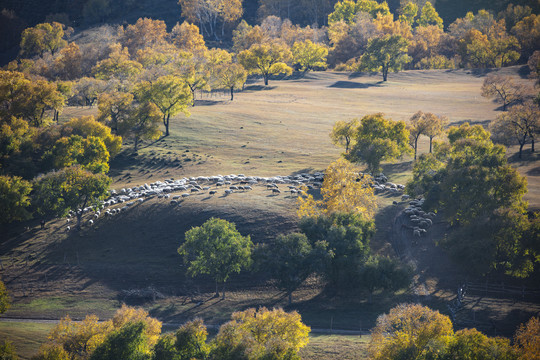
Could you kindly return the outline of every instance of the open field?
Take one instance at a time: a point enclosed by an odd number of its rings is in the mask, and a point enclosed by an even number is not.
[[[49,220],[45,230],[40,230],[37,221],[1,229],[0,254],[2,277],[14,299],[13,307],[4,316],[15,318],[44,318],[57,319],[67,314],[79,319],[92,312],[103,318],[111,316],[125,299],[121,290],[155,288],[165,297],[154,301],[129,303],[143,306],[162,321],[179,322],[200,316],[209,324],[219,324],[229,320],[230,312],[256,306],[278,306],[299,311],[307,324],[315,328],[370,329],[379,315],[400,302],[419,302],[444,312],[456,289],[469,276],[449,261],[443,251],[434,245],[445,233],[447,224],[440,224],[420,246],[406,249],[401,255],[416,264],[417,274],[414,286],[407,292],[395,294],[375,294],[373,303],[368,303],[366,294],[357,291],[347,295],[326,292],[318,278],[312,278],[295,293],[293,306],[287,308],[285,294],[277,290],[264,272],[236,277],[227,285],[227,300],[213,299],[213,282],[205,278],[193,280],[187,277],[177,250],[186,231],[213,216],[234,221],[242,234],[250,234],[254,243],[271,241],[277,234],[296,230],[295,199],[284,193],[274,197],[261,186],[250,192],[236,193],[230,196],[199,194],[184,200],[180,206],[171,207],[168,200],[151,199],[112,219],[99,219],[94,227],[85,226],[80,233],[67,233],[65,219]],[[418,110],[448,116],[452,124],[469,123],[486,124],[499,113],[497,104],[479,95],[484,76],[461,70],[449,71],[411,71],[390,75],[387,83],[380,82],[380,76],[325,72],[280,81],[272,80],[267,88],[252,82],[230,102],[228,96],[204,94],[193,109],[191,117],[179,116],[171,120],[171,136],[145,146],[135,155],[128,149],[111,162],[114,189],[172,178],[233,173],[259,176],[282,175],[323,170],[341,151],[330,143],[328,134],[335,122],[380,111],[396,120],[406,120]],[[486,296],[472,306],[484,318],[504,322],[505,334],[510,335],[518,322],[540,312],[538,299],[500,301]],[[401,206],[392,206],[393,197],[379,197],[380,211],[376,218],[378,231],[372,242],[373,250],[396,257],[393,224]],[[512,164],[528,177],[530,191],[527,198],[532,208],[540,208],[540,164],[536,155],[527,150],[523,161],[517,161],[510,150]],[[355,347],[334,357],[346,359],[361,356],[364,339],[315,337],[310,350],[303,353],[307,359],[324,358],[319,355],[331,348],[326,344],[343,342],[343,347]],[[393,182],[405,183],[411,174],[412,160],[406,157],[402,162],[382,166]],[[61,119],[96,113],[96,108],[67,108]],[[419,153],[427,151],[428,141],[422,138]],[[517,75],[518,67],[500,70]]]

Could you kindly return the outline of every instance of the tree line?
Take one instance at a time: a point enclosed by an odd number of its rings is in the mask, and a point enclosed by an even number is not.
[[[110,320],[100,321],[96,315],[87,315],[81,322],[74,322],[68,316],[61,320],[49,333],[47,341],[31,359],[38,360],[78,360],[82,359],[103,360],[130,359],[165,360],[176,359],[205,360],[261,360],[265,359],[284,360],[300,359],[299,351],[309,343],[310,327],[306,326],[297,312],[286,312],[281,309],[250,309],[232,313],[230,321],[220,326],[218,333],[212,340],[208,340],[208,331],[202,319],[191,320],[172,332],[162,333],[162,323],[143,310],[123,305]],[[512,346],[509,339],[501,337],[490,337],[473,328],[455,331],[449,318],[430,308],[415,304],[400,304],[378,318],[376,325],[371,331],[371,339],[368,345],[368,359],[430,359],[443,360],[472,358],[476,359],[527,360],[537,358],[540,329],[540,320],[535,316],[516,330]],[[0,356],[4,359],[17,360],[16,348],[9,342],[5,341],[0,346]]]

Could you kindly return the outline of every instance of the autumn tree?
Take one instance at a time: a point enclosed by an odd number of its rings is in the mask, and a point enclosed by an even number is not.
[[[217,66],[214,71],[214,75],[216,79],[218,87],[223,88],[230,90],[231,100],[232,102],[234,98],[234,89],[242,87],[245,83],[247,79],[247,72],[241,64],[235,63],[225,63]]]
[[[526,59],[534,53],[538,49],[538,45],[537,45],[540,41],[540,15],[534,13],[530,15],[523,18],[512,28],[511,32],[518,40],[521,48],[521,52],[522,56]]]
[[[35,180],[34,187],[35,192],[33,198],[32,203],[40,214],[49,214],[57,216],[64,216],[70,210],[75,211],[77,216],[77,227],[80,228],[81,221],[83,213],[77,209],[83,209],[90,205],[97,205],[99,201],[105,198],[111,181],[108,177],[102,174],[94,174],[79,167],[71,167],[47,174]]]
[[[540,85],[540,50],[536,50],[530,57],[527,63],[528,66],[530,70],[530,73],[529,78],[537,80],[535,82],[537,87]]]
[[[252,45],[256,44],[260,44],[269,40],[267,34],[264,33],[262,29],[259,25],[253,26],[249,25],[245,20],[242,20],[237,27],[233,32],[233,52],[239,53],[244,50],[248,50]]]
[[[514,337],[514,347],[518,355],[518,360],[526,360],[524,359],[536,360],[540,359],[540,321],[538,317],[533,317],[525,324],[521,324],[517,330]]]
[[[132,137],[134,141],[134,151],[137,152],[139,144],[141,140],[155,140],[159,138],[162,133],[159,129],[159,124],[162,118],[162,114],[161,112],[154,103],[147,102],[140,104],[134,108],[132,108],[125,122],[122,123],[120,127],[120,133],[124,134],[128,137]]]
[[[250,48],[239,53],[238,58],[239,62],[249,73],[260,74],[264,77],[264,85],[268,85],[268,80],[270,75],[276,75],[281,73],[290,74],[292,73],[292,69],[286,64],[291,60],[292,55],[289,49],[286,45],[274,42],[269,44],[253,44]]]
[[[134,98],[133,94],[125,92],[113,91],[115,92],[104,92],[99,95],[98,100],[98,115],[97,119],[111,128],[114,133],[120,135],[124,135],[118,128],[123,128],[122,124],[126,121],[129,116]]]
[[[21,36],[21,40],[20,47],[22,56],[31,57],[34,55],[42,56],[45,52],[49,52],[53,55],[59,50],[67,45],[67,41],[64,39],[65,33],[63,24],[56,22],[50,23],[42,23],[24,30]]]
[[[178,251],[184,258],[184,262],[187,266],[188,273],[192,276],[196,276],[202,274],[208,274],[216,281],[216,296],[219,296],[218,284],[223,284],[222,298],[225,299],[225,283],[231,275],[249,267],[251,263],[251,250],[253,245],[249,236],[242,236],[236,229],[235,224],[218,218],[211,218],[199,227],[194,227],[185,233],[185,242],[179,247]]]
[[[293,64],[295,64],[303,71],[318,69],[325,69],[327,66],[326,60],[328,53],[328,49],[323,45],[314,43],[309,40],[301,42],[295,42],[292,48]]]
[[[396,122],[385,118],[381,112],[377,114],[367,115],[362,118],[357,133],[355,137],[356,143],[347,157],[351,161],[367,163],[367,171],[373,173],[379,171],[381,161],[387,161],[396,159],[411,152],[409,145],[409,133],[403,121]]]
[[[359,119],[355,118],[349,121],[337,121],[334,126],[330,134],[331,139],[334,144],[345,148],[345,154],[348,154],[351,147],[355,145],[355,138],[360,124]]]
[[[29,219],[31,215],[28,209],[30,205],[30,197],[29,195],[32,189],[31,183],[25,180],[20,177],[0,176],[0,222],[5,223],[9,223],[13,221],[20,221]],[[0,313],[2,313],[1,306],[0,307]]]
[[[399,20],[407,24],[412,27],[415,23],[415,21],[418,15],[418,9],[419,11],[418,5],[413,2],[408,1],[406,4],[402,4],[398,10],[399,16]]]
[[[280,309],[269,310],[263,307],[257,310],[252,308],[239,312],[234,312],[231,316],[231,321],[223,324],[214,340],[210,358],[223,360],[244,359],[252,360],[259,359],[297,359],[299,350],[308,344],[310,328],[302,323],[300,314],[295,311],[288,313]]]
[[[12,343],[4,339],[3,343],[0,343],[0,358],[4,360],[19,360],[19,358],[16,353],[16,350]]]
[[[522,150],[524,146],[530,139],[532,146],[532,152],[534,152],[534,144],[535,136],[540,130],[540,109],[535,105],[531,103],[525,103],[525,104],[513,106],[509,111],[498,116],[490,125],[490,129],[492,136],[496,141],[506,145],[519,144],[519,158],[522,159]]]
[[[182,17],[193,23],[198,23],[200,27],[207,36],[219,41],[224,38],[226,24],[234,22],[242,17],[243,11],[241,0],[179,0],[178,2],[182,9]]]
[[[137,50],[149,47],[159,46],[164,43],[167,35],[167,30],[165,22],[162,20],[155,20],[148,18],[139,18],[136,23],[125,26],[120,26],[118,32],[119,41],[131,54],[135,54]]]
[[[84,138],[88,138],[90,136],[96,137],[102,140],[111,158],[116,156],[120,152],[122,144],[122,138],[111,133],[111,128],[95,120],[93,116],[83,116],[79,118],[73,118],[62,125],[62,133],[64,136],[73,135],[78,135]]]
[[[406,358],[416,359],[423,355],[430,352],[430,346],[436,343],[445,344],[449,337],[453,336],[453,328],[452,323],[448,317],[421,305],[401,304],[391,309],[389,313],[379,316],[375,327],[371,333],[371,340],[368,347],[368,351],[370,358],[376,360]]]
[[[5,285],[1,279],[0,280],[0,314],[4,313],[9,309],[11,304],[10,301],[9,293],[8,293],[6,288]]]
[[[181,50],[193,53],[197,53],[206,50],[206,46],[204,38],[202,34],[200,34],[200,30],[198,26],[185,21],[180,25],[178,22],[173,28],[170,35],[172,41],[175,46]]]
[[[205,54],[201,54],[183,53],[180,57],[176,64],[177,71],[175,71],[176,75],[182,79],[189,88],[191,92],[192,106],[195,106],[195,98],[196,90],[209,90],[210,71],[209,60]]]
[[[446,117],[442,116],[438,116],[432,113],[426,113],[419,111],[411,117],[408,129],[410,133],[410,143],[414,150],[414,159],[417,160],[417,143],[420,136],[423,135],[430,137],[430,154],[432,151],[432,144],[433,138],[442,134],[444,130],[444,126],[447,121]]]
[[[83,77],[76,82],[73,87],[73,95],[71,99],[70,98],[70,103],[74,103],[81,106],[93,106],[98,99],[101,93],[107,89],[107,84],[105,81],[97,79],[90,77]]]
[[[54,61],[54,68],[55,72],[60,79],[67,80],[74,80],[79,78],[82,76],[83,68],[83,55],[79,47],[74,41],[68,45],[60,50],[57,56]]]
[[[363,69],[371,71],[381,71],[383,76],[383,81],[387,81],[389,71],[390,72],[397,72],[402,69],[402,67],[410,61],[410,57],[406,54],[407,52],[408,41],[399,35],[387,35],[381,38],[374,38],[369,41],[366,51],[362,56],[360,62],[360,69]]]
[[[95,65],[92,71],[96,79],[105,80],[109,80],[113,78],[121,80],[130,80],[142,72],[143,68],[141,64],[130,59],[130,55],[127,48],[123,47],[119,44],[111,45],[111,51],[108,58],[100,61]]]
[[[162,120],[165,127],[165,136],[169,136],[169,129],[170,117],[182,112],[187,116],[191,115],[187,107],[192,103],[191,91],[189,87],[180,77],[172,75],[160,76],[157,80],[151,82],[145,81],[138,84],[135,89],[136,96],[139,102],[151,102],[156,105],[162,114]]]
[[[522,87],[515,84],[510,76],[506,76],[495,74],[489,74],[485,79],[482,86],[482,96],[488,98],[495,97],[495,100],[503,104],[503,111],[507,111],[507,106],[518,100],[522,97]]]
[[[516,359],[512,348],[510,345],[510,339],[499,337],[492,338],[487,336],[475,329],[464,329],[456,332],[447,345],[446,349],[444,351],[446,354],[446,358],[463,359],[469,358],[480,359]]]
[[[349,24],[352,23],[356,15],[361,12],[369,14],[371,17],[375,18],[379,15],[387,15],[390,13],[388,5],[386,2],[380,3],[374,0],[356,0],[356,2],[352,0],[343,0],[345,1],[340,1],[335,4],[333,12],[329,14],[328,19],[329,24],[335,23],[341,21]]]

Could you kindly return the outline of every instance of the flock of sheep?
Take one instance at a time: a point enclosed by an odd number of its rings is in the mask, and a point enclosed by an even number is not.
[[[171,206],[180,206],[183,200],[193,195],[200,194],[206,194],[213,196],[221,192],[223,196],[228,196],[234,193],[251,191],[256,186],[263,186],[274,195],[278,195],[284,192],[289,192],[291,196],[304,195],[303,189],[313,189],[322,185],[324,178],[324,174],[319,172],[294,175],[269,177],[247,176],[242,174],[190,177],[176,180],[172,179],[116,190],[110,190],[108,199],[104,200],[98,207],[89,207],[77,210],[83,214],[93,212],[91,219],[87,220],[87,225],[91,226],[101,217],[111,217],[127,210],[137,203],[141,203],[152,198],[167,200]],[[410,218],[412,225],[413,235],[419,237],[426,232],[432,224],[435,213],[425,213],[421,208],[424,200],[412,200],[404,211]],[[409,200],[409,195],[403,195],[405,185],[389,183],[387,177],[381,174],[374,177],[370,184],[376,194],[387,193],[391,195],[402,195],[402,201]],[[66,229],[71,230],[69,224],[71,217],[77,214],[71,210],[67,219],[68,225]],[[365,174],[359,173],[362,178]]]

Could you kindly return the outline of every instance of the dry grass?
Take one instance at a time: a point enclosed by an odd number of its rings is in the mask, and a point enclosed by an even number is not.
[[[19,322],[0,322],[0,342],[3,342],[4,340],[12,342],[15,346],[16,352],[20,359],[30,359],[31,356],[36,354],[41,344],[45,342],[48,334],[55,324],[49,323]]]

